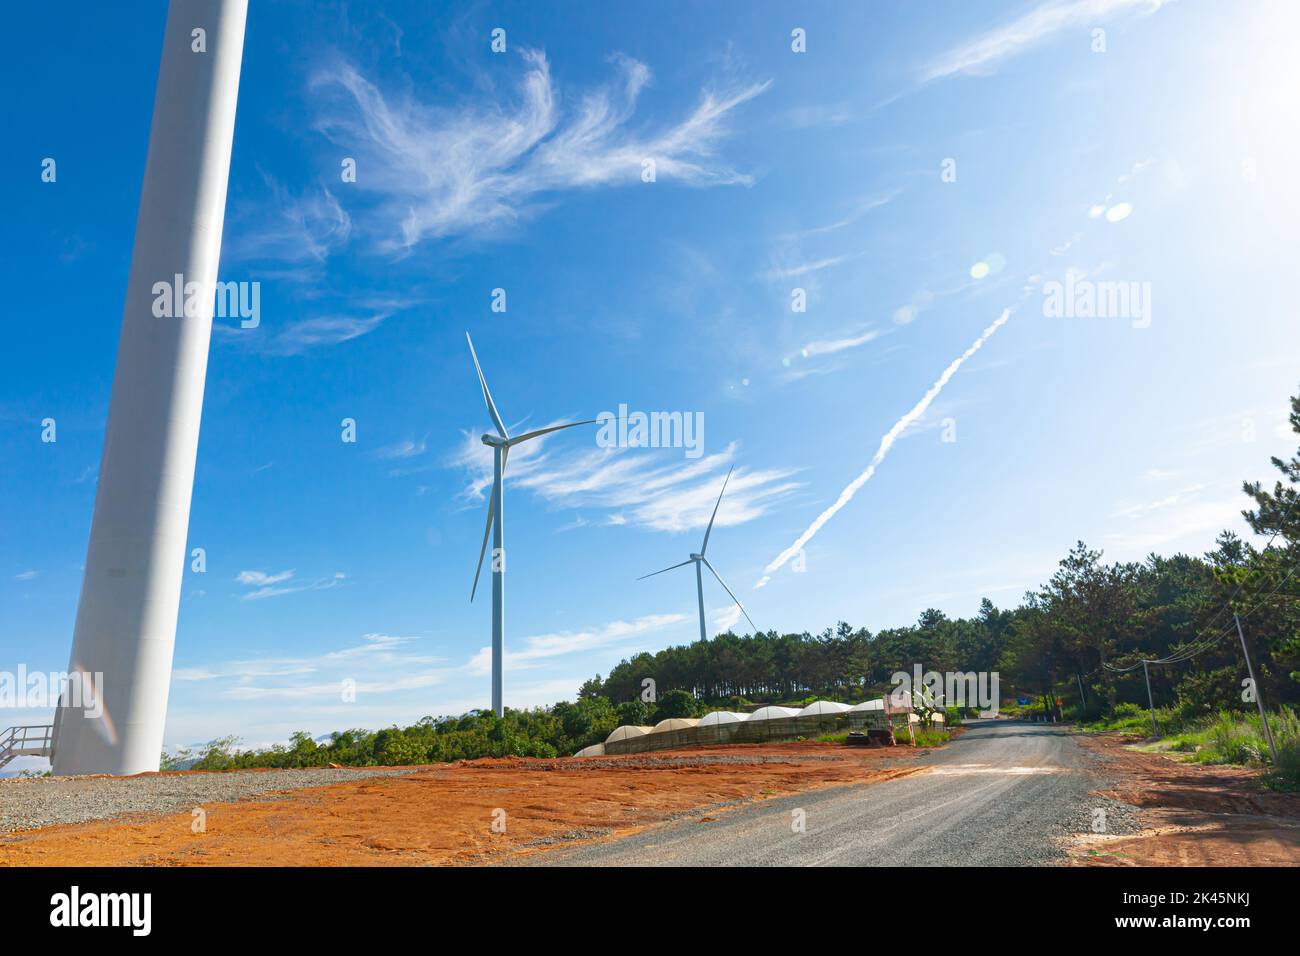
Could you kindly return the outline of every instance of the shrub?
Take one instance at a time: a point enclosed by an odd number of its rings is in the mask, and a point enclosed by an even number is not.
[[[660,696],[657,702],[655,713],[656,720],[662,720],[672,718],[688,718],[696,716],[697,704],[695,697],[687,691],[679,689],[673,689]]]

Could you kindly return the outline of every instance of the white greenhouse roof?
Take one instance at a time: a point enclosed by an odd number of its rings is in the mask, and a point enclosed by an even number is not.
[[[761,720],[776,719],[796,716],[800,713],[797,709],[772,705],[761,708],[749,715],[748,720]]]
[[[587,747],[574,754],[574,757],[583,757],[602,756],[605,754],[604,743],[598,743]]]
[[[737,723],[747,719],[746,715],[725,711],[716,711],[708,714],[700,720],[698,726],[703,727],[713,726],[725,724]]]
[[[609,743],[613,742],[641,736],[651,732],[652,728],[647,726],[627,725],[623,725],[616,728],[606,739],[605,743]]]
[[[700,721],[694,718],[669,718],[661,721],[656,724],[651,732],[656,733],[686,729],[695,727]]]
[[[828,715],[841,713],[851,710],[850,705],[838,702],[822,700],[814,702],[798,712],[798,716],[811,716]]]
[[[886,708],[884,698],[876,698],[878,699],[869,700],[854,706],[851,709],[852,712],[875,711],[882,711]]]

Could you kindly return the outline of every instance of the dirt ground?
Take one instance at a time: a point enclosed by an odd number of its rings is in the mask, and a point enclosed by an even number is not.
[[[508,854],[541,852],[548,846],[619,836],[688,813],[717,814],[738,803],[847,783],[880,781],[915,772],[917,751],[906,748],[859,749],[808,741],[773,745],[738,745],[632,756],[550,760],[507,758],[412,768],[409,775],[366,779],[204,807],[206,832],[193,832],[193,812],[119,819],[15,832],[0,839],[0,866],[45,865],[107,866],[112,865],[426,865],[500,862]]]
[[[1190,764],[1172,755],[1139,752],[1126,748],[1136,738],[1115,734],[1080,736],[1080,743],[1104,757],[1106,773],[1117,781],[1112,788],[1095,791],[1098,795],[1135,806],[1144,831],[1134,836],[1089,835],[1076,839],[1068,849],[1071,865],[1112,866],[1193,866],[1300,865],[1300,794],[1271,792],[1261,788],[1258,771],[1241,768]]]

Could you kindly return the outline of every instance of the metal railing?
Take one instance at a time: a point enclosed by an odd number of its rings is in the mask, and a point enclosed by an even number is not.
[[[53,724],[49,725],[31,725],[11,727],[0,733],[0,767],[4,766],[17,757],[26,756],[51,757],[53,752]]]

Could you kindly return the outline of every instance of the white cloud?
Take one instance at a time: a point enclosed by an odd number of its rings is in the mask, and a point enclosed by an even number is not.
[[[286,262],[323,262],[331,252],[347,242],[352,230],[351,218],[331,191],[323,186],[294,195],[272,177],[262,174],[269,195],[259,197],[256,203],[241,204],[232,215],[230,253],[233,259],[268,259]]]
[[[713,510],[727,467],[735,460],[735,443],[719,453],[682,461],[680,450],[598,448],[585,451],[567,450],[551,453],[545,445],[548,435],[512,449],[507,468],[507,482],[513,488],[527,488],[554,506],[587,510],[599,508],[611,511],[607,524],[628,524],[659,531],[678,532],[705,527]],[[764,515],[772,505],[803,484],[791,480],[795,470],[737,468],[732,475],[714,525],[719,527],[741,525]],[[468,433],[453,464],[470,472],[470,481],[461,496],[479,501],[492,482],[492,451]]]
[[[1116,510],[1115,517],[1138,518],[1159,510],[1171,508],[1186,503],[1190,500],[1196,498],[1203,489],[1205,485],[1197,484],[1180,490],[1163,498],[1152,501],[1125,505]]]
[[[273,574],[260,571],[247,570],[239,572],[235,579],[239,583],[249,585],[270,585],[291,579],[295,573],[293,569]]]
[[[359,315],[337,314],[323,315],[291,322],[281,327],[262,325],[254,329],[243,329],[214,323],[213,329],[231,341],[246,344],[268,355],[283,356],[299,355],[311,349],[339,344],[365,335],[375,330],[397,310],[390,307]]]
[[[766,272],[765,276],[770,279],[789,279],[821,271],[838,265],[854,257],[849,255],[840,255],[827,257],[786,266],[774,267]]]
[[[417,441],[408,439],[379,449],[374,454],[377,458],[389,460],[397,460],[408,459],[422,455],[427,449],[427,443],[425,439]]]
[[[873,196],[856,204],[847,215],[830,223],[784,233],[776,238],[783,242],[796,242],[840,230],[856,222],[873,210],[887,205],[902,192],[901,188]]]
[[[1209,498],[1196,494],[1177,496],[1151,503],[1147,507],[1122,510],[1121,516],[1135,523],[1127,528],[1106,534],[1103,540],[1108,555],[1118,560],[1139,560],[1154,551],[1167,551],[1170,546],[1185,545],[1197,553],[1204,551],[1217,533],[1228,528],[1245,537],[1252,535],[1240,513],[1249,501],[1239,492],[1234,492],[1219,498]]]
[[[583,653],[617,644],[682,623],[690,619],[686,614],[654,614],[627,621],[617,620],[593,629],[573,632],[558,632],[526,637],[523,641],[523,649],[516,651],[506,649],[505,666],[518,668],[540,660],[576,653]],[[470,674],[481,676],[490,673],[491,647],[483,647],[465,666]]]
[[[949,50],[924,67],[922,79],[927,82],[958,74],[989,74],[1002,60],[1016,55],[1051,36],[1070,28],[1089,28],[1098,26],[1107,18],[1133,11],[1152,13],[1160,9],[1169,0],[1048,0],[1014,20],[984,33]]]
[[[870,329],[855,335],[831,340],[815,340],[808,343],[801,349],[801,354],[808,358],[832,354],[861,346],[875,340],[884,333],[875,329]]]
[[[14,575],[14,580],[21,581],[29,581],[35,579],[40,573],[36,570],[27,570]]]
[[[240,596],[242,601],[262,599],[306,591],[330,589],[341,585],[347,576],[340,572],[308,582],[295,582],[295,571],[290,570],[272,574],[254,570],[240,571],[235,579],[238,583],[256,588]]]
[[[751,183],[751,177],[734,170],[716,157],[717,145],[726,136],[729,113],[767,89],[767,82],[702,92],[695,108],[680,120],[651,133],[630,127],[638,99],[652,78],[647,66],[625,56],[613,57],[619,74],[616,84],[564,95],[556,88],[544,53],[526,50],[522,54],[526,68],[515,104],[467,103],[455,107],[430,105],[405,94],[384,91],[345,61],[317,74],[312,87],[324,95],[317,128],[358,158],[357,189],[377,198],[376,217],[369,226],[380,249],[402,252],[427,239],[504,228],[537,210],[546,193],[641,182],[644,159],[656,162],[656,178],[697,186]]]
[[[218,665],[178,668],[173,671],[173,680],[188,683],[230,681],[235,685],[226,689],[225,695],[244,698],[338,696],[343,678],[353,678],[357,688],[376,693],[382,685],[399,690],[399,682],[410,679],[409,687],[432,686],[457,669],[452,667],[427,667],[447,664],[446,658],[408,653],[403,649],[418,638],[367,632],[361,643],[311,656],[235,659]],[[311,684],[289,684],[276,687],[254,685],[253,681],[273,677],[303,677],[310,675],[317,679]],[[332,675],[332,682],[322,679]]]

